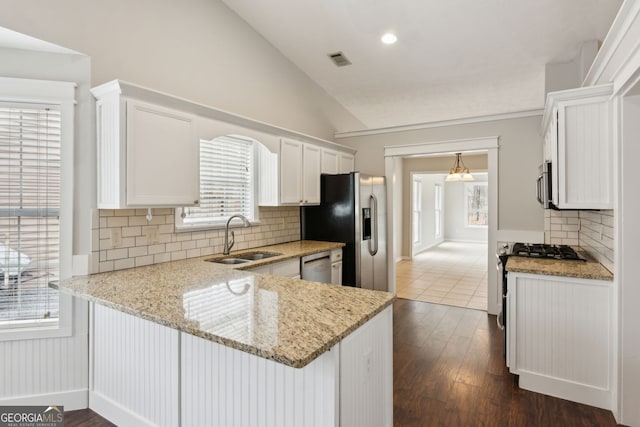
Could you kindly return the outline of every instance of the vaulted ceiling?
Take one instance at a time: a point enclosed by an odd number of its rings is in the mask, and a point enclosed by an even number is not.
[[[544,64],[572,60],[583,41],[603,40],[621,4],[620,0],[277,0],[222,0],[357,118],[368,128],[377,128],[522,111],[540,108],[544,105]],[[342,51],[353,65],[338,67],[331,62],[327,54]],[[381,34],[392,30],[398,37],[397,44],[385,45],[380,42]]]

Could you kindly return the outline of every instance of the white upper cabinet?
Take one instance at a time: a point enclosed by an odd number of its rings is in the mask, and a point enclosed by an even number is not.
[[[92,93],[96,96],[97,120],[98,189],[97,208],[172,207],[197,205],[199,197],[199,140],[197,136],[195,116],[164,106],[154,104],[143,99],[146,92],[137,89],[135,98],[127,94],[128,86],[122,82],[114,81],[93,89]]]
[[[353,155],[348,153],[340,152],[339,155],[339,173],[343,174],[348,173],[355,171],[355,167],[354,163],[355,163]]]
[[[302,162],[303,166],[302,179],[302,198],[304,204],[320,204],[320,191],[321,185],[320,181],[321,169],[321,149],[317,146],[309,144],[303,144],[303,151]]]
[[[280,204],[297,204],[301,205],[316,204],[320,204],[320,176],[321,172],[320,167],[320,148],[313,145],[283,138],[281,141],[280,172],[280,185],[281,189],[280,200]]]
[[[328,149],[321,149],[321,172],[324,174],[339,174],[338,159],[338,152]]]
[[[543,122],[543,132],[545,136],[544,151],[544,160],[552,162],[552,201],[558,209],[613,209],[613,152],[610,103],[609,99],[613,88],[609,85],[600,86],[548,93]]]
[[[280,148],[281,152],[280,161],[280,177],[281,175],[280,185],[281,189],[280,202],[284,204],[303,204],[302,187],[302,183],[303,167],[302,163],[303,151],[303,143],[297,141],[282,139]]]

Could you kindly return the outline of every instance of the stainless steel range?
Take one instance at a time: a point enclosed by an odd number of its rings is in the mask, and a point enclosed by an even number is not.
[[[551,259],[556,260],[586,262],[584,258],[580,257],[574,249],[567,245],[534,244],[524,243],[514,243],[512,246],[505,244],[499,247],[496,256],[498,259],[497,267],[502,278],[502,310],[497,319],[499,327],[504,330],[505,343],[504,348],[506,358],[507,313],[506,306],[506,300],[508,288],[506,267],[509,257],[514,256],[542,259]]]

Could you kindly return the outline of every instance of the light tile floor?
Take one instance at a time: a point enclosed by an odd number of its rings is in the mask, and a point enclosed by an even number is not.
[[[396,281],[397,297],[402,298],[483,310],[487,310],[487,245],[475,243],[444,242],[438,246],[416,255],[412,261],[406,260],[401,261],[396,264]]]

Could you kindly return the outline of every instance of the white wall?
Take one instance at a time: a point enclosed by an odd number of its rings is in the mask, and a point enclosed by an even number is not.
[[[419,244],[413,244],[413,253],[414,255],[431,247],[438,244],[444,240],[444,231],[446,212],[445,204],[446,202],[446,196],[444,193],[444,175],[440,174],[414,174],[413,177],[421,180],[422,184],[421,225],[421,238]],[[435,187],[436,183],[441,184],[443,189],[443,194],[442,219],[442,231],[441,236],[436,237],[435,232]],[[413,229],[411,235],[413,235]]]
[[[358,149],[356,156],[356,169],[365,173],[384,174],[384,147],[398,145],[477,138],[491,136],[499,136],[499,184],[498,188],[499,200],[498,230],[544,231],[544,212],[535,199],[535,180],[538,174],[538,167],[542,160],[542,138],[540,134],[541,116],[527,117],[448,126],[433,127],[425,129],[345,138],[339,138],[336,142]]]
[[[92,86],[118,78],[259,120],[326,139],[332,139],[334,130],[365,127],[337,103],[280,53],[219,0],[117,0],[103,1],[61,0],[49,2],[24,0],[12,2],[3,2],[0,25],[7,28],[87,54],[92,58]]]
[[[73,307],[73,335],[69,337],[10,341],[0,342],[0,405],[24,403],[47,405],[55,401],[69,409],[86,406],[88,379],[88,307],[86,301],[76,300]],[[0,76],[49,80],[73,81],[77,83],[75,118],[74,237],[74,253],[89,248],[89,209],[93,201],[92,193],[95,187],[94,166],[95,154],[91,128],[92,104],[89,98],[90,59],[86,56],[59,54],[0,48]]]
[[[479,242],[487,242],[488,238],[488,227],[468,227],[465,223],[465,206],[466,201],[465,194],[465,182],[447,182],[445,186],[445,234],[444,239],[448,241]],[[475,182],[487,182],[487,174],[474,174]]]

